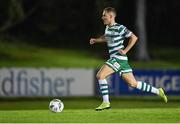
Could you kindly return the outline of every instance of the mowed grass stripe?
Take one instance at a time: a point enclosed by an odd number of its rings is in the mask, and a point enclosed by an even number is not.
[[[122,109],[113,109],[102,111],[95,111],[92,109],[66,109],[61,113],[53,113],[47,110],[22,110],[4,111],[0,111],[0,122],[7,122],[12,123],[19,122],[17,123],[24,122],[30,122],[28,123],[34,122],[41,123],[45,122],[49,123],[58,122],[62,122],[66,123],[68,122],[75,123],[73,122],[80,123],[108,123],[112,123],[117,122],[115,123],[126,122],[134,122],[132,123],[139,122],[147,122],[151,123],[160,122],[164,122],[168,123],[173,122],[180,122],[180,108],[142,108],[138,109],[134,108],[126,108]]]

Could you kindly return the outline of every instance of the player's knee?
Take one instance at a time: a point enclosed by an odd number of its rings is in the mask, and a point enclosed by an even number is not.
[[[96,77],[98,80],[101,79],[105,79],[105,75],[101,73],[97,73]]]

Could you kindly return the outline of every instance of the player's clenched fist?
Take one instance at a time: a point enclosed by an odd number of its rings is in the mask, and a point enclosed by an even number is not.
[[[90,43],[91,45],[95,43],[96,41],[96,39],[95,38],[91,38],[90,41]]]

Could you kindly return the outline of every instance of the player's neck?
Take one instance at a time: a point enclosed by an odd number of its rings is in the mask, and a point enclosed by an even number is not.
[[[116,24],[115,20],[114,22],[113,20],[108,26],[110,27]]]

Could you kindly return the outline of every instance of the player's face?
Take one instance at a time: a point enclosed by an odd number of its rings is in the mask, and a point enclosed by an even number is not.
[[[106,25],[110,25],[113,18],[112,15],[113,14],[109,12],[109,13],[105,11],[103,11],[102,19],[105,26]]]

